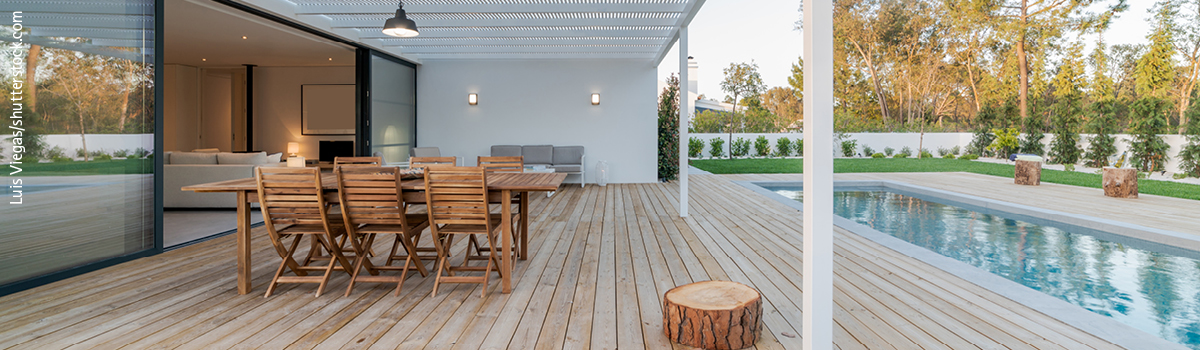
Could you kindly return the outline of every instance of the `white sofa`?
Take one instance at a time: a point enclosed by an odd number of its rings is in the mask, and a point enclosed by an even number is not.
[[[524,145],[492,145],[490,152],[491,156],[522,156],[525,166],[545,166],[554,169],[556,173],[576,174],[580,175],[580,182],[581,188],[585,183],[584,163],[585,155],[583,146]]]
[[[286,163],[280,163],[281,153],[268,155],[264,152],[248,153],[205,152],[166,152],[164,156],[163,203],[164,208],[236,208],[236,195],[232,193],[200,193],[180,190],[183,186],[253,177],[255,168],[259,166],[285,166]]]

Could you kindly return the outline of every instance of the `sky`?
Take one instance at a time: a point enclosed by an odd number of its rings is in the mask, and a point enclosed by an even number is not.
[[[699,66],[698,92],[711,99],[722,100],[725,94],[718,85],[723,78],[722,69],[733,63],[752,62],[757,64],[764,83],[767,87],[786,86],[792,63],[796,63],[803,49],[801,32],[793,29],[800,16],[800,0],[707,0],[689,26],[689,54],[695,58]],[[1144,43],[1150,30],[1150,15],[1148,11],[1153,2],[1148,0],[1128,0],[1129,9],[1118,16],[1104,36],[1107,45]],[[659,80],[665,80],[670,74],[678,72],[678,43],[661,62],[658,69]],[[1087,45],[1084,50],[1085,54],[1093,48],[1095,35],[1081,37]]]

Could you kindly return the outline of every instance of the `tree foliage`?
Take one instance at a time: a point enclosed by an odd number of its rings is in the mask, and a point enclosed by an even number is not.
[[[673,74],[668,78],[667,85],[660,94],[658,104],[658,162],[657,173],[660,181],[675,180],[679,171],[679,107],[680,103],[679,82],[679,77]]]

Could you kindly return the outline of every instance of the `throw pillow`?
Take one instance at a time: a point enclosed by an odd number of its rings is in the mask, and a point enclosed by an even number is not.
[[[182,152],[174,152],[171,156],[171,164],[217,164],[217,153]]]
[[[414,168],[402,169],[399,170],[401,177],[401,179],[405,180],[410,179],[419,179],[423,178],[424,174],[424,170],[423,166],[418,168]]]
[[[281,158],[283,153],[279,152],[281,153],[276,153],[268,154],[267,157],[267,163],[278,163],[282,161]]]
[[[254,153],[220,153],[216,154],[217,160],[217,164],[265,164],[268,162],[268,158],[265,152],[256,152]]]

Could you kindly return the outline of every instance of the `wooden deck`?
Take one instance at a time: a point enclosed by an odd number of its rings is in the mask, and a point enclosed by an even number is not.
[[[314,299],[315,285],[284,285],[270,298],[261,297],[268,279],[278,262],[261,227],[253,244],[255,294],[236,295],[233,236],[224,237],[0,298],[0,349],[295,348],[613,349],[672,348],[661,329],[661,296],[668,288],[695,281],[714,279],[739,281],[763,293],[765,330],[757,349],[801,349],[801,216],[795,210],[762,197],[728,180],[750,177],[691,176],[691,216],[686,219],[677,218],[675,184],[653,184],[565,187],[553,197],[533,196],[530,259],[516,264],[513,294],[500,294],[495,277],[486,298],[481,298],[477,285],[449,285],[430,298],[433,278],[410,277],[400,297],[392,296],[393,285],[360,284],[349,298],[342,296],[348,277],[336,276],[327,294]],[[839,349],[1112,349],[1118,347],[934,268],[839,229],[835,233],[835,342]],[[762,179],[795,179],[799,176],[769,176]]]

